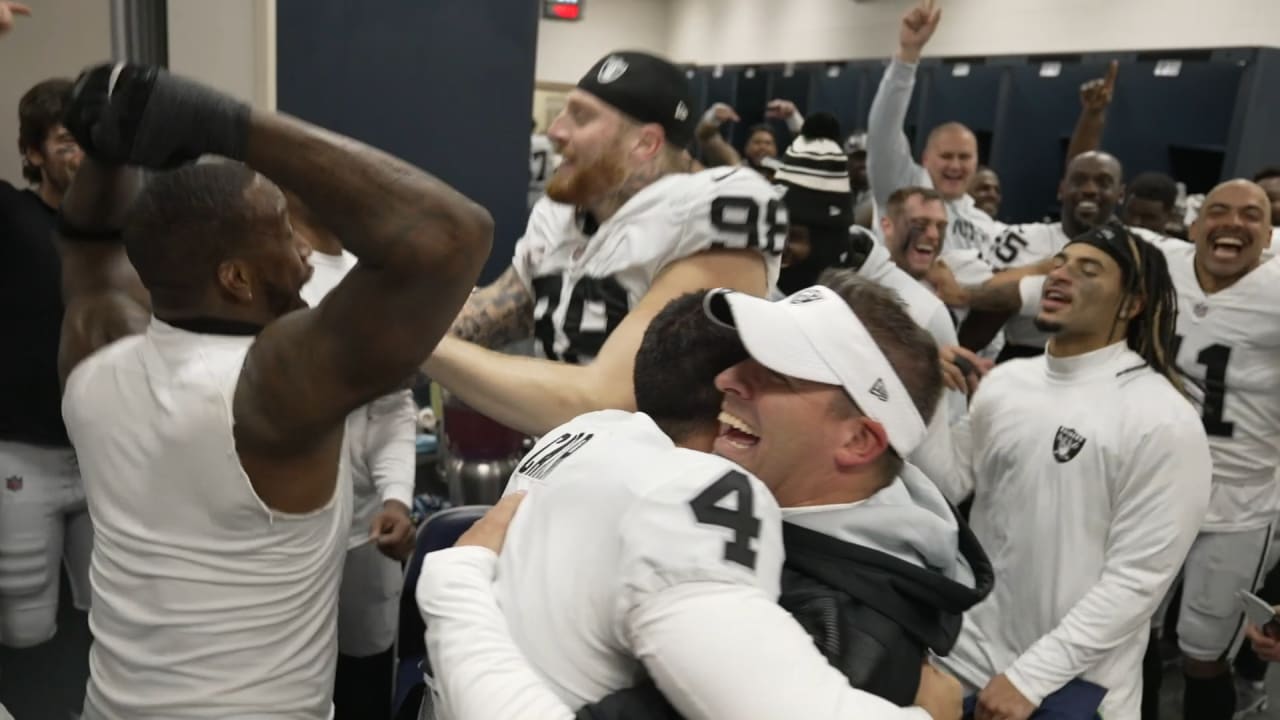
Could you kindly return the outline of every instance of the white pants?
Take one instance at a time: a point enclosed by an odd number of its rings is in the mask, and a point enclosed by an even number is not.
[[[50,448],[0,441],[0,645],[16,648],[30,647],[47,641],[55,635],[59,593],[59,561],[66,562],[75,607],[88,611],[90,597],[89,568],[93,534],[74,452],[66,448]]]
[[[382,554],[371,541],[348,550],[340,587],[338,614],[338,633],[339,653],[354,657],[367,657],[387,650],[394,644],[398,623],[400,595],[404,579],[400,564]]]
[[[1206,662],[1231,659],[1238,650],[1243,634],[1243,611],[1236,594],[1240,590],[1254,591],[1263,583],[1273,527],[1266,527],[1240,532],[1201,532],[1194,541],[1184,566],[1182,603],[1177,627],[1179,647],[1187,657]]]

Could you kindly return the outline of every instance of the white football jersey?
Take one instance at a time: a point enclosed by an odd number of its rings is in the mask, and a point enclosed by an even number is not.
[[[530,209],[544,195],[547,182],[559,163],[559,157],[550,139],[545,134],[532,134],[530,148],[530,179],[528,191],[528,205]]]
[[[535,299],[535,346],[542,357],[574,363],[585,363],[597,355],[608,336],[649,289],[657,275],[670,263],[712,248],[753,249],[763,254],[769,288],[777,282],[788,222],[785,205],[776,197],[771,185],[755,172],[741,168],[713,168],[695,174],[670,174],[650,184],[625,203],[611,219],[596,227],[573,207],[544,198],[535,205],[524,237],[516,244],[512,267]]]
[[[1070,239],[1059,222],[1051,223],[1035,223],[1007,226],[996,238],[986,258],[995,270],[1000,270],[1030,265],[1053,257],[1067,245]],[[1010,319],[1004,327],[1006,342],[1011,345],[1043,348],[1050,336],[1036,329],[1033,318],[1017,315]]]
[[[1214,483],[1211,505],[1204,530],[1239,531],[1267,526],[1280,510],[1280,488],[1275,479],[1275,470],[1280,464],[1280,261],[1268,260],[1228,289],[1206,296],[1197,279],[1194,267],[1195,245],[1177,239],[1158,243],[1166,256],[1179,300],[1177,366],[1191,381],[1186,386],[1199,405],[1212,450]]]
[[[529,491],[505,538],[494,589],[516,644],[565,702],[576,708],[634,684],[641,665],[636,659],[636,631],[630,624],[632,610],[653,596],[684,583],[751,585],[776,600],[783,557],[780,511],[768,488],[740,467],[721,457],[678,448],[646,415],[610,410],[583,415],[545,435],[513,473],[507,491]]]

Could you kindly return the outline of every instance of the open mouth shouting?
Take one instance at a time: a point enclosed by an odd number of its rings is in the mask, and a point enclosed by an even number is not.
[[[726,411],[722,411],[718,417],[721,426],[718,439],[723,441],[733,448],[740,450],[747,450],[758,444],[760,438],[758,431],[745,421],[738,417]]]
[[[1053,312],[1068,307],[1072,301],[1072,295],[1063,283],[1051,283],[1046,285],[1042,293],[1041,308],[1042,312]]]
[[[1229,262],[1238,259],[1245,248],[1249,243],[1249,239],[1246,234],[1234,229],[1227,229],[1212,233],[1209,238],[1212,257],[1215,259]]]

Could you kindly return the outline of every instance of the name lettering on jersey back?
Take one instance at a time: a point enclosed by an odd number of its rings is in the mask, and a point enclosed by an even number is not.
[[[979,250],[980,255],[986,250],[985,245],[988,238],[986,233],[973,223],[962,217],[953,217],[951,221],[951,231],[964,240],[964,246]]]
[[[594,437],[593,433],[581,433],[563,433],[544,448],[530,455],[520,466],[516,472],[534,479],[544,479],[557,467],[583,447]]]

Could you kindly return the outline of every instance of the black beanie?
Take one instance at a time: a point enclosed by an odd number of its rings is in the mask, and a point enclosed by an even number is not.
[[[647,53],[632,51],[619,51],[610,54],[596,63],[582,78],[577,86],[639,122],[660,124],[664,129],[667,142],[679,147],[687,147],[692,141],[697,121],[692,95],[685,73],[665,59]]]
[[[852,195],[847,166],[848,159],[838,141],[838,128],[833,117],[823,113],[816,113],[806,121],[802,135],[795,140],[781,158],[773,178],[775,184],[785,189],[783,199],[787,207],[790,220],[794,224],[814,228],[848,228],[853,222]]]

